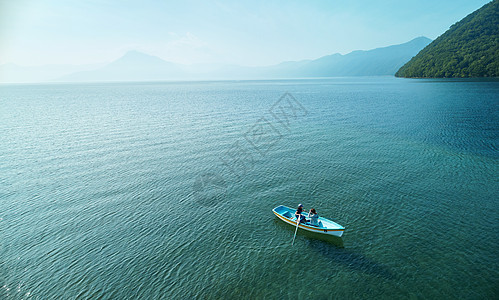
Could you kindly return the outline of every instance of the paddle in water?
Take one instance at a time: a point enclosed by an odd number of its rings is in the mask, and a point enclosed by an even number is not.
[[[297,223],[293,239],[292,244],[293,246],[294,244],[294,242],[297,232],[300,221],[300,215],[298,215],[297,218]]]

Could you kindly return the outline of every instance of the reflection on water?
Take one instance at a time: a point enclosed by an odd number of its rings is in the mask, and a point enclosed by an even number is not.
[[[343,237],[338,237],[310,232],[303,230],[298,230],[297,238],[300,237],[306,239],[307,251],[315,252],[326,258],[331,262],[331,267],[334,268],[336,264],[340,264],[353,270],[359,272],[363,272],[382,277],[386,279],[394,279],[395,277],[391,271],[385,266],[352,249],[348,249],[344,247]],[[293,227],[289,224],[283,222],[277,219],[275,221],[279,227],[290,232],[290,234],[294,234]]]
[[[332,247],[328,244],[318,240],[311,240],[309,244],[309,251],[316,252],[330,260],[332,264],[331,267],[335,267],[335,264],[340,264],[357,272],[362,272],[388,279],[395,279],[395,277],[388,267],[354,250],[346,248],[338,248]]]

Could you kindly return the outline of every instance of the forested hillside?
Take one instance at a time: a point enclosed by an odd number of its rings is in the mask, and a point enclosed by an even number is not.
[[[471,77],[499,77],[499,0],[494,0],[466,17],[452,26],[443,34],[422,50],[406,64],[398,70],[395,76],[400,77],[432,78]]]

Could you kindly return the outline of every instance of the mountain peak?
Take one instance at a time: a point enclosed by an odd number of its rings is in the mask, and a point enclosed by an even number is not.
[[[127,52],[122,56],[114,62],[123,62],[121,61],[131,62],[136,63],[134,62],[141,63],[154,62],[159,63],[157,62],[165,63],[166,61],[156,56],[151,55],[140,52],[136,50],[131,50]]]
[[[417,37],[410,41],[410,42],[419,41],[431,42],[432,40],[424,36],[421,36]]]

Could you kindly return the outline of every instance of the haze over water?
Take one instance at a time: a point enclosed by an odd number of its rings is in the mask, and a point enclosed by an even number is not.
[[[498,135],[498,106],[499,82],[492,80],[411,80],[380,77],[271,81],[171,82],[140,83],[0,85],[0,299],[63,299],[248,298],[435,298],[496,298],[498,294]],[[291,246],[294,229],[275,218],[270,209],[281,204],[295,207],[299,202],[346,227],[344,238],[324,240],[300,232]],[[277,108],[287,109],[292,104],[294,115],[275,114]]]

